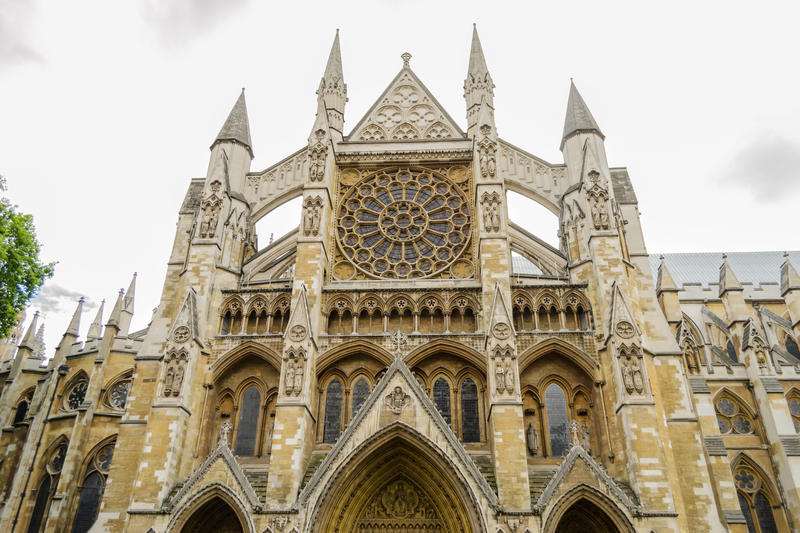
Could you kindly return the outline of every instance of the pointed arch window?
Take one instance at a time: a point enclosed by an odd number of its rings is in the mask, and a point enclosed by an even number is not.
[[[552,456],[562,456],[566,455],[570,447],[567,404],[564,390],[560,386],[555,383],[551,383],[545,390],[545,406],[548,425],[550,451]]]
[[[796,390],[791,392],[787,399],[789,409],[793,422],[796,433],[800,433],[800,394]]]
[[[792,337],[787,334],[785,341],[785,347],[788,353],[789,353],[796,358],[800,360],[800,348],[797,343]]]
[[[738,363],[739,362],[737,353],[731,340],[728,340],[726,344],[726,349],[728,357],[733,361]]]
[[[753,419],[749,414],[739,403],[729,396],[725,395],[718,399],[715,405],[719,429],[722,434],[753,434],[755,430],[755,425]]]
[[[261,403],[261,393],[256,385],[249,385],[242,395],[236,438],[235,453],[240,456],[254,456],[255,452]]]
[[[67,449],[67,444],[63,443],[55,449],[51,455],[45,468],[45,474],[40,482],[38,489],[34,492],[36,496],[34,507],[28,527],[27,533],[38,533],[46,521],[50,501],[58,481],[63,465]]]
[[[461,410],[462,440],[465,442],[480,442],[480,437],[479,417],[478,402],[478,391],[475,382],[470,378],[466,378],[461,385]]]
[[[352,398],[352,413],[351,418],[355,416],[368,397],[370,392],[370,388],[369,384],[365,378],[362,377],[358,379],[353,387]]]
[[[773,508],[768,495],[769,489],[765,487],[760,475],[746,466],[739,466],[734,471],[734,480],[736,485],[739,504],[748,527],[748,532],[757,533],[778,533]]]
[[[441,415],[450,427],[452,424],[452,420],[450,394],[450,387],[447,381],[443,377],[436,380],[433,389],[433,394],[434,404]]]
[[[78,503],[71,533],[87,533],[96,520],[105,485],[106,479],[113,457],[114,443],[110,443],[99,450],[90,461],[82,483],[79,487],[79,494]]]
[[[27,400],[23,399],[17,404],[15,413],[14,418],[12,424],[15,425],[24,421],[27,415],[29,405]]]
[[[323,443],[335,443],[341,433],[341,429],[343,393],[343,388],[342,384],[338,379],[334,378],[327,386],[325,397],[325,413],[323,435]]]

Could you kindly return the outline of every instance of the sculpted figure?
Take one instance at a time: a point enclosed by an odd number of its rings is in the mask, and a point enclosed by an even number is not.
[[[311,231],[313,235],[318,235],[320,228],[320,220],[321,216],[320,211],[320,207],[315,205],[312,209],[311,227]]]
[[[303,382],[304,369],[302,361],[298,361],[295,371],[293,386],[293,393],[298,396],[302,390]]]
[[[294,364],[293,360],[289,360],[286,371],[285,376],[285,393],[288,395],[292,394],[294,386],[295,373]]]
[[[509,363],[505,369],[505,388],[508,393],[514,393],[514,379],[513,364]]]
[[[502,394],[505,387],[505,370],[501,362],[498,361],[496,364],[496,388],[498,393]]]
[[[528,450],[531,455],[535,455],[538,453],[539,445],[539,441],[538,434],[537,430],[533,427],[532,423],[529,423],[526,433],[526,439]]]
[[[305,235],[307,236],[311,234],[313,229],[313,219],[312,208],[309,206],[307,206],[303,214],[303,230]]]
[[[175,373],[174,369],[171,365],[167,370],[165,375],[164,384],[164,396],[170,396],[172,391],[173,381],[174,381]]]
[[[622,373],[623,381],[626,391],[630,394],[634,391],[634,387],[633,376],[632,370],[627,361],[623,360],[621,369]]]
[[[642,393],[644,390],[644,385],[642,372],[637,360],[634,358],[632,365],[632,371],[634,387],[638,393]]]
[[[587,451],[587,453],[591,454],[591,445],[589,431],[587,424],[584,421],[581,425],[581,444],[583,448]]]
[[[178,396],[182,383],[184,376],[184,365],[179,365],[177,369],[172,387],[172,392],[173,396]]]

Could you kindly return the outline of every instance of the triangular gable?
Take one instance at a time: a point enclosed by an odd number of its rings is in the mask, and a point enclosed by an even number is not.
[[[642,511],[641,506],[636,504],[611,477],[602,466],[598,464],[580,444],[574,444],[556,472],[533,506],[534,513],[541,514],[551,502],[557,490],[565,480],[570,472],[575,466],[578,460],[582,460],[590,471],[594,473],[603,486],[598,488],[604,488],[633,515],[640,515]]]
[[[186,481],[174,495],[168,496],[161,508],[169,511],[173,510],[195,489],[214,483],[220,483],[217,462],[232,475],[240,492],[254,511],[259,511],[263,507],[257,495],[247,479],[246,475],[234,456],[226,442],[221,442],[217,447],[200,466]]]
[[[187,294],[171,327],[168,338],[177,343],[182,343],[189,339],[193,339],[202,349],[204,347],[199,337],[198,323],[196,309],[196,295],[194,289],[190,289]]]
[[[499,283],[496,283],[494,293],[493,300],[489,322],[489,330],[494,338],[502,342],[515,334],[514,327],[500,288]],[[489,341],[489,336],[487,336],[487,346]]]
[[[607,332],[607,340],[611,335],[615,333],[623,338],[629,338],[635,335],[641,335],[641,331],[636,322],[627,301],[618,285],[615,281],[612,285],[612,303],[610,313],[609,329]],[[633,327],[633,331],[628,331],[628,327],[625,323]]]
[[[480,492],[492,507],[498,507],[497,496],[454,434],[403,360],[398,350],[392,363],[333,447],[300,494],[298,499],[301,504],[305,504],[327,476],[333,476],[337,465],[342,463],[359,445],[366,441],[377,432],[396,425],[401,425],[418,433],[430,432],[433,441],[439,443],[443,440],[448,445],[450,457],[460,464],[473,483],[479,487]],[[372,425],[364,420],[381,420],[381,414],[384,409],[401,411],[413,398],[429,421],[414,427],[401,419]],[[391,391],[395,391],[398,384],[402,390],[402,395],[398,401],[393,404]],[[406,341],[400,334],[395,340],[399,347]]]
[[[466,135],[409,67],[403,67],[365,115],[347,137],[347,141],[383,141],[417,139],[431,139],[462,138]]]
[[[284,334],[290,340],[297,342],[303,341],[308,335],[313,343],[315,342],[313,333],[311,329],[311,324],[310,313],[307,298],[307,290],[305,284],[301,284],[297,302],[292,309],[288,324]]]

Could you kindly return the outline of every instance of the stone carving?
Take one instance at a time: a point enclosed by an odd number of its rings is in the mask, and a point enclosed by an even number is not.
[[[484,193],[481,199],[481,203],[483,212],[483,223],[485,231],[490,232],[498,232],[501,227],[501,217],[500,210],[501,202],[500,197],[496,191],[492,193]]]
[[[214,238],[218,224],[221,207],[222,202],[215,192],[219,189],[220,181],[214,181],[211,186],[213,192],[204,200],[201,206],[201,211],[202,215],[199,230],[199,236],[202,238]]]
[[[645,391],[644,377],[640,366],[639,359],[636,355],[624,355],[620,360],[624,389],[630,394],[636,393],[641,394]]]
[[[505,366],[501,363],[497,362],[495,370],[496,380],[495,378],[497,393],[501,394],[505,391]]]
[[[526,441],[528,450],[531,455],[537,455],[539,448],[539,438],[537,430],[534,428],[532,423],[529,423],[526,433]]]
[[[422,494],[410,483],[403,479],[399,479],[386,486],[368,505],[356,526],[357,531],[409,531],[408,526],[413,523],[413,531],[441,531],[443,525],[435,507],[431,504],[426,496]]]
[[[394,346],[394,353],[395,357],[402,359],[403,355],[403,348],[407,343],[407,337],[401,330],[397,330],[396,332],[391,335],[391,341]]]
[[[286,527],[289,523],[289,518],[285,516],[278,516],[270,518],[270,524],[273,530],[281,532],[285,530]]]
[[[504,340],[509,338],[511,331],[510,326],[504,322],[500,322],[495,324],[492,328],[492,332],[493,336],[500,340]]]
[[[633,326],[629,321],[622,320],[617,323],[616,328],[616,332],[620,337],[625,338],[629,338],[633,337],[635,331]]]
[[[588,426],[585,422],[582,422],[580,429],[581,441],[581,445],[587,452],[587,453],[591,454],[591,444]]]
[[[491,178],[495,176],[496,172],[496,151],[497,149],[495,143],[486,136],[478,145],[479,166],[480,168],[481,176],[485,178]],[[480,129],[488,128],[485,126]]]
[[[309,197],[304,201],[303,226],[303,232],[305,236],[315,235],[315,236],[319,235],[323,203],[321,197],[317,196]]]
[[[609,219],[607,201],[608,203],[608,194],[605,182],[596,170],[590,170],[587,176],[589,184],[588,192],[590,209],[593,225],[596,230],[604,230],[609,229]]]
[[[173,333],[173,340],[177,343],[184,343],[189,339],[190,335],[190,329],[186,326],[178,326]]]
[[[230,420],[225,420],[227,421],[223,422],[220,428],[218,439],[218,446],[229,446],[229,435],[232,430],[233,426]]]
[[[514,358],[510,348],[497,348],[493,356],[495,371],[495,388],[498,394],[513,394],[515,391],[515,375]]]
[[[308,154],[309,164],[309,177],[310,181],[323,181],[325,173],[325,166],[327,151],[328,149],[326,144],[324,143],[325,131],[320,129],[315,132],[317,142],[311,149]]]
[[[696,347],[690,338],[685,338],[683,342],[683,353],[687,370],[691,374],[696,374],[700,372],[698,353]]]
[[[400,386],[395,386],[393,390],[385,397],[384,402],[387,407],[395,414],[399,415],[404,407],[410,403],[411,396],[404,392]]]
[[[302,393],[305,367],[305,361],[306,357],[304,349],[290,349],[284,359],[286,368],[284,375],[284,393],[289,396],[298,396]]]
[[[188,360],[188,352],[184,349],[177,350],[173,348],[169,350],[165,359],[165,371],[163,385],[163,394],[165,397],[178,396],[185,376],[185,366]]]
[[[516,533],[516,532],[519,528],[522,522],[520,518],[506,518],[505,520],[508,527],[512,533]]]
[[[289,337],[292,341],[297,342],[302,341],[306,336],[307,331],[305,327],[301,325],[297,324],[292,327],[289,332]]]

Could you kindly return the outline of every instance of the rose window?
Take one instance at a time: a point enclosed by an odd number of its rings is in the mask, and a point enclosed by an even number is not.
[[[383,170],[370,176],[348,190],[342,199],[339,210],[337,234],[343,253],[363,272],[374,277],[405,279],[428,277],[440,272],[452,264],[467,247],[471,230],[469,205],[466,196],[458,187],[436,172],[420,169]]]
[[[68,395],[67,400],[67,405],[68,409],[72,410],[76,410],[84,401],[88,386],[88,382],[83,381],[76,384],[71,390]]]

